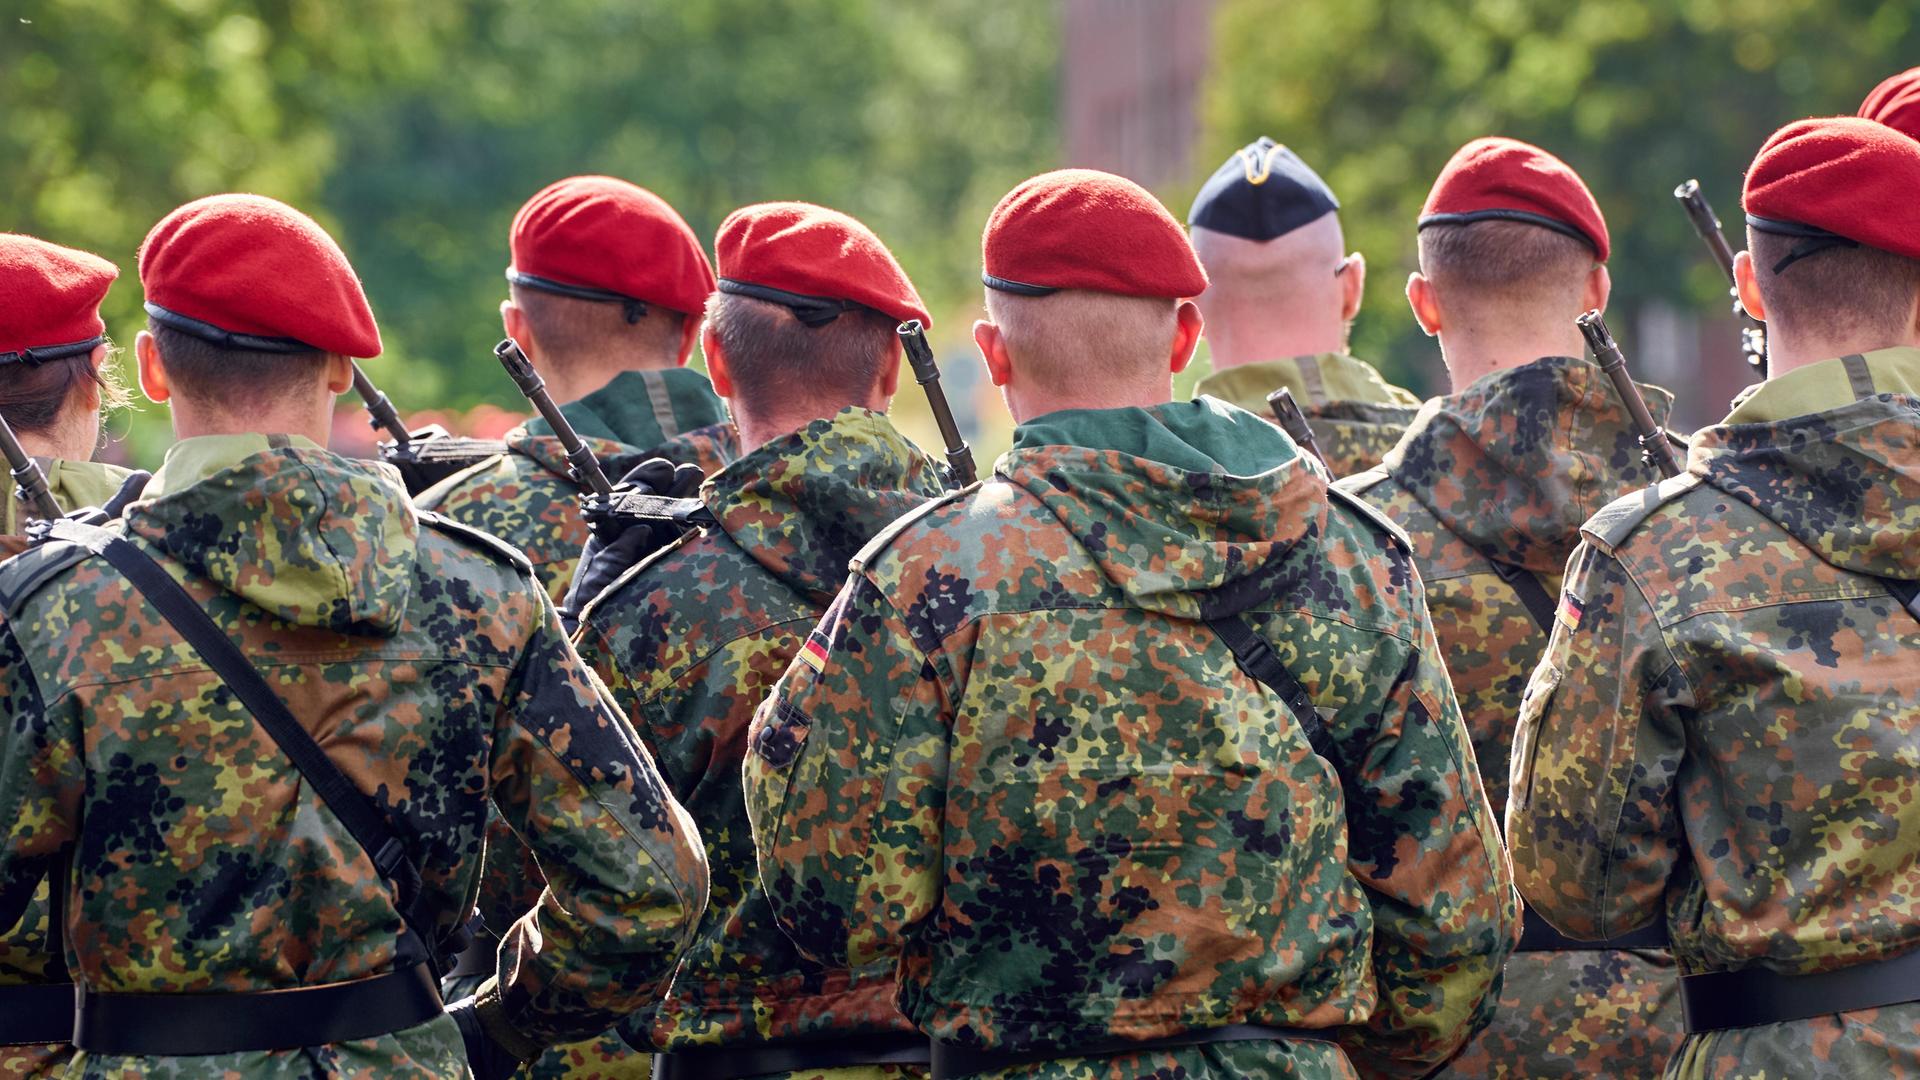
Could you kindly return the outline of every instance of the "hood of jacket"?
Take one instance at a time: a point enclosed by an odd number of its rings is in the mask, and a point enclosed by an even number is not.
[[[419,525],[398,474],[386,464],[343,458],[300,439],[295,446],[282,436],[221,436],[178,443],[142,499],[127,507],[125,528],[201,578],[287,622],[353,634],[390,636],[400,628],[414,581]]]
[[[935,463],[895,429],[886,416],[866,409],[846,408],[830,419],[820,419],[748,453],[705,481],[700,496],[728,538],[775,577],[824,608],[846,583],[851,559],[890,522],[944,491]]]
[[[1906,580],[1920,578],[1920,397],[1904,394],[1879,394],[1833,409],[1773,422],[1722,424],[1697,433],[1688,461],[1689,471],[1773,521],[1829,564],[1852,572]]]
[[[1625,406],[1600,366],[1584,359],[1550,357],[1483,377],[1459,393],[1428,401],[1382,467],[1449,529],[1480,553],[1542,574],[1559,575],[1579,540],[1580,525],[1617,497],[1658,482],[1659,474],[1642,460],[1636,431]],[[1655,420],[1664,424],[1672,402],[1671,395],[1658,387],[1641,387]]]
[[[627,471],[650,457],[663,455],[679,461],[674,444],[686,435],[730,423],[724,406],[703,374],[684,368],[622,372],[601,389],[560,407],[560,411],[595,455],[610,482],[618,483]],[[570,478],[570,468],[563,445],[543,418],[537,416],[506,434],[508,449],[525,455],[559,478]]]
[[[1014,448],[996,463],[995,474],[1038,498],[1134,607],[1188,620],[1230,614],[1250,608],[1285,589],[1295,547],[1324,530],[1327,512],[1326,482],[1302,461],[1289,439],[1259,417],[1211,398],[1152,407],[1062,411],[1039,417],[1017,428]]]

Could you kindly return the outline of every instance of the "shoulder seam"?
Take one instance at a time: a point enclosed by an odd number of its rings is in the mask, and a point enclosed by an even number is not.
[[[526,556],[503,540],[483,530],[454,520],[435,511],[415,509],[416,518],[424,525],[443,535],[489,555],[512,566],[525,575],[532,576],[534,572],[533,565]]]
[[[892,545],[907,528],[938,509],[955,504],[963,497],[969,497],[980,490],[987,481],[983,480],[966,487],[931,499],[907,511],[886,526],[855,554],[849,564],[852,572],[864,572],[874,559]]]

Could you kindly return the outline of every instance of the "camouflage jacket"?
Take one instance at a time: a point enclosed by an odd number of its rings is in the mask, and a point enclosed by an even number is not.
[[[450,928],[472,905],[488,801],[536,853],[553,890],[507,934],[481,1012],[495,1036],[519,1052],[599,1029],[656,997],[705,904],[706,866],[693,825],[561,634],[556,613],[524,563],[486,537],[416,518],[391,467],[339,458],[301,439],[232,436],[183,440],[121,523],[129,539],[159,559],[257,665],[343,770],[384,809],[422,872],[424,890]],[[12,724],[0,746],[0,801],[8,827],[0,846],[0,925],[12,925],[55,855],[70,853],[68,962],[77,980],[100,992],[252,992],[352,980],[391,969],[402,924],[388,887],[331,810],[195,652],[110,566],[72,545],[42,545],[0,570],[0,706]],[[180,1059],[77,1056],[78,1076],[461,1076],[464,1053],[452,1022],[443,1018],[381,1038],[299,1050]]]
[[[1339,487],[1363,495],[1402,526],[1410,536],[1434,625],[1495,815],[1504,813],[1511,741],[1525,681],[1546,648],[1548,631],[1501,572],[1528,574],[1539,586],[1536,596],[1550,610],[1582,522],[1617,497],[1655,483],[1660,474],[1643,462],[1626,407],[1599,366],[1582,359],[1551,357],[1484,377],[1457,394],[1429,401],[1381,467],[1340,481]],[[1671,961],[1662,953],[1563,952],[1518,953],[1508,962],[1501,1000],[1492,1023],[1446,1074],[1460,1077],[1655,1076],[1678,1042],[1680,1017]],[[1664,390],[1642,388],[1656,419],[1663,422],[1672,400]]]
[[[1371,365],[1343,353],[1285,359],[1261,361],[1213,372],[1198,382],[1194,394],[1217,397],[1268,420],[1273,418],[1266,396],[1284,387],[1292,391],[1335,478],[1374,468],[1401,437],[1420,407],[1420,399],[1411,392],[1386,382]]]
[[[854,574],[755,718],[745,776],[763,882],[783,926],[802,949],[832,964],[899,956],[902,1010],[933,1038],[966,1045],[1064,1047],[1102,1037],[1152,1038],[1244,1021],[1325,1029],[1330,1041],[1237,1042],[1076,1066],[1047,1076],[1145,1075],[1167,1058],[1187,1075],[1346,1076],[1346,1054],[1369,1075],[1419,1075],[1456,1050],[1484,1019],[1517,921],[1509,877],[1404,541],[1388,523],[1328,490],[1275,427],[1211,399],[1141,410],[1063,411],[1024,425],[988,481],[906,518],[859,555]],[[1316,755],[1275,694],[1238,670],[1233,654],[1198,619],[1232,615],[1249,619],[1308,690],[1334,738],[1331,762]]]
[[[580,489],[571,478],[565,452],[545,421],[536,418],[506,435],[507,453],[472,466],[419,494],[415,504],[499,537],[528,558],[556,606],[563,600],[589,533],[579,507]],[[624,371],[602,389],[561,407],[562,413],[599,458],[605,472],[614,481],[643,460],[656,456],[698,465],[710,475],[738,456],[737,434],[703,374],[679,367],[662,371]]]
[[[935,465],[877,412],[849,409],[750,452],[709,480],[701,496],[718,522],[627,574],[585,611],[576,641],[658,761],[668,785],[699,822],[713,872],[712,902],[654,1026],[652,1041],[662,1049],[803,1039],[910,1027],[895,1007],[892,964],[857,971],[806,961],[776,926],[755,872],[755,856],[740,787],[748,722],[845,580],[849,560],[888,523],[942,491]]]
[[[55,958],[46,882],[42,881],[17,924],[8,932],[0,933],[0,986],[67,983],[63,957]],[[117,493],[131,471],[111,464],[36,458],[48,478],[51,491],[62,510],[101,505]],[[58,1076],[73,1052],[68,1044],[27,1046],[0,1045],[0,1076],[14,1080]],[[9,557],[27,548],[24,508],[13,498],[0,500],[0,552]]]
[[[1611,505],[1588,523],[1570,564],[1550,649],[1528,683],[1515,745],[1507,825],[1517,877],[1528,900],[1566,933],[1588,937],[1617,934],[1664,917],[1684,973],[1762,967],[1791,974],[1828,970],[1908,952],[1920,939],[1920,770],[1912,735],[1920,720],[1920,625],[1877,578],[1920,578],[1920,350],[1903,349],[1822,362],[1777,380],[1859,387],[1861,400],[1805,415],[1770,383],[1725,422],[1696,434],[1685,474]],[[1920,1005],[1910,1005],[1689,1037],[1676,1067],[1679,1076],[1898,1076],[1889,1066],[1920,1056]]]

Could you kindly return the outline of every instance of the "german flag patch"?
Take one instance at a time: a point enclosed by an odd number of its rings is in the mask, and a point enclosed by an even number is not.
[[[817,638],[810,636],[803,645],[798,654],[798,659],[818,675],[823,673],[828,654],[826,646]]]
[[[1584,613],[1584,600],[1569,592],[1563,594],[1557,614],[1559,621],[1565,624],[1569,630],[1577,630]]]

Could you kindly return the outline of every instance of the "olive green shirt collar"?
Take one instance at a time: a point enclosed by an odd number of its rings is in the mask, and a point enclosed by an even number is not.
[[[1731,425],[1776,422],[1837,409],[1869,395],[1892,393],[1920,397],[1920,348],[1898,347],[1820,361],[1767,380],[1752,393],[1737,401],[1723,423]]]
[[[653,448],[688,431],[726,421],[726,408],[703,373],[682,367],[657,370],[633,370],[621,372],[604,387],[561,407],[561,412],[583,438],[606,439],[643,450]],[[525,423],[529,435],[552,437],[552,428],[538,416]]]
[[[63,512],[82,507],[102,505],[114,496],[131,473],[123,467],[99,462],[36,457],[36,461],[46,476],[50,492]],[[15,498],[0,499],[0,535],[15,536],[25,532],[23,508]]]
[[[143,489],[142,499],[154,499],[177,493],[219,472],[236,466],[249,456],[275,449],[325,450],[315,442],[300,435],[248,433],[191,437],[177,442],[167,451],[162,464]]]
[[[1343,401],[1419,406],[1419,397],[1384,380],[1372,366],[1345,353],[1328,354],[1260,361],[1214,371],[1198,382],[1194,393],[1218,398],[1265,416],[1267,395],[1281,388],[1289,389],[1304,407]]]

